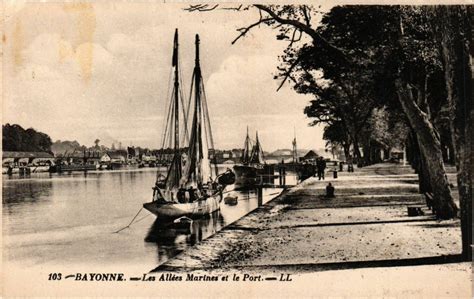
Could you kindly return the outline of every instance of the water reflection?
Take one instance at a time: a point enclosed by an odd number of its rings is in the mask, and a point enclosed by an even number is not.
[[[188,246],[192,246],[211,236],[224,227],[226,222],[220,211],[219,210],[208,215],[198,219],[194,219],[192,222],[183,224],[178,224],[171,221],[163,221],[157,218],[150,228],[145,239],[146,242],[155,243],[157,246],[158,259],[160,264],[187,248]]]
[[[2,190],[2,203],[7,204],[11,204],[23,202],[34,202],[43,198],[47,198],[51,196],[50,194],[52,187],[52,181],[44,181],[39,184],[33,184],[29,181],[25,180],[26,181],[20,181],[14,185],[3,185]]]
[[[82,263],[86,261],[96,264],[102,263],[117,264],[130,262],[145,263],[151,266],[162,263],[188,247],[194,245],[211,236],[223,228],[277,195],[282,189],[263,189],[261,200],[257,200],[256,190],[238,191],[230,191],[225,195],[238,196],[238,205],[231,206],[221,203],[220,210],[206,217],[194,220],[190,227],[172,227],[155,219],[155,216],[144,211],[141,217],[148,216],[117,235],[112,233],[128,224],[144,203],[150,200],[156,175],[156,169],[142,169],[138,170],[98,171],[54,174],[44,173],[34,173],[28,176],[2,176],[3,187],[2,191],[3,213],[4,258],[8,261],[20,261],[30,260],[38,265],[56,262],[73,262]],[[233,190],[231,185],[226,190]]]

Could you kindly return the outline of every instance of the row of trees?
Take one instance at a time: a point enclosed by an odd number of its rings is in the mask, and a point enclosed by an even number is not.
[[[332,142],[340,142],[347,153],[350,144],[354,150],[354,157],[361,158],[359,148],[363,146],[366,159],[371,157],[371,144],[378,146],[393,146],[397,143],[410,147],[413,164],[421,175],[426,189],[433,193],[435,214],[442,219],[454,218],[457,212],[443,163],[442,142],[449,144],[456,154],[457,176],[461,207],[461,222],[463,234],[463,253],[471,258],[472,188],[470,180],[472,111],[470,54],[471,26],[470,7],[458,6],[425,7],[399,6],[336,7],[324,15],[319,27],[313,28],[309,17],[314,8],[306,6],[258,6],[258,10],[271,18],[265,24],[277,27],[290,43],[281,58],[282,62],[278,76],[284,80],[291,79],[297,92],[314,95],[314,99],[304,112],[315,119],[314,124],[323,122],[327,124],[325,137]],[[308,40],[295,46],[295,36],[307,34]]]
[[[329,142],[338,144],[343,147],[346,155],[352,154],[360,160],[362,156],[370,164],[373,149],[406,146],[413,165],[420,175],[424,191],[432,191],[435,213],[440,220],[456,217],[459,208],[455,205],[443,163],[443,147],[447,146],[454,152],[461,209],[461,224],[463,240],[463,254],[471,260],[472,228],[472,187],[470,182],[472,113],[470,52],[471,28],[471,8],[467,6],[352,6],[334,7],[328,12],[320,12],[317,7],[304,5],[253,5],[260,17],[256,22],[238,30],[237,40],[259,25],[268,25],[276,31],[276,39],[288,42],[288,46],[280,57],[281,61],[276,78],[281,80],[281,84],[290,81],[298,93],[309,94],[314,98],[304,112],[314,120],[312,124],[324,123],[326,127],[324,136]],[[204,5],[189,6],[189,11],[206,11],[218,8]],[[322,18],[317,26],[313,20]],[[247,9],[235,6],[235,10]]]
[[[15,124],[11,125],[8,122],[6,125],[2,125],[2,145],[3,151],[15,151],[38,152],[51,152],[51,148],[52,142],[50,137],[46,133],[39,132],[32,128],[24,129],[19,125]]]

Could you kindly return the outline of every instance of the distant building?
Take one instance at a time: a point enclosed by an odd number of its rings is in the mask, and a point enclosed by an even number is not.
[[[243,153],[243,149],[232,149],[231,152],[232,154],[232,158],[239,159],[242,157]]]
[[[317,153],[312,150],[311,150],[299,160],[306,162],[315,162],[316,160],[319,156]]]
[[[99,164],[102,154],[100,151],[90,150],[77,150],[70,153],[65,153],[57,157],[56,160],[58,164],[90,164],[95,165]]]
[[[109,163],[111,160],[111,158],[108,153],[104,153],[100,158],[100,162],[103,163]]]
[[[2,166],[8,167],[9,166],[13,166],[28,165],[32,164],[34,165],[45,164],[54,165],[54,157],[52,154],[45,152],[17,152],[3,151],[2,154]]]
[[[107,154],[110,158],[110,162],[113,163],[126,163],[127,154],[126,151],[116,150],[118,151],[111,151],[107,152]]]

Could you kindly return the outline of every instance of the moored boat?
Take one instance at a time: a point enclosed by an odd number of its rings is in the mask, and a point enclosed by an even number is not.
[[[173,158],[165,177],[158,175],[153,191],[152,201],[143,204],[144,208],[161,218],[198,217],[211,213],[219,209],[219,205],[223,198],[223,191],[226,185],[233,183],[234,174],[228,171],[219,175],[217,165],[212,166],[209,157],[209,150],[214,148],[212,134],[202,78],[199,57],[199,38],[197,34],[195,43],[196,55],[192,86],[193,101],[190,105],[193,109],[182,107],[183,115],[181,119],[179,103],[183,103],[179,87],[178,33],[176,29],[174,41],[172,64],[174,71],[174,88],[169,110],[171,114],[167,117],[170,121],[165,127],[171,129],[164,134],[163,145],[167,139],[173,149]],[[187,110],[191,112],[190,138],[187,138],[187,124],[188,116],[183,112]],[[180,146],[180,123],[184,123],[184,131],[183,146]],[[185,160],[182,156],[182,148],[187,148]]]
[[[263,152],[258,136],[258,132],[256,132],[256,138],[255,143],[253,146],[248,133],[248,127],[247,132],[246,138],[244,144],[244,149],[240,165],[235,165],[233,168],[236,178],[235,185],[236,189],[248,189],[253,188],[257,185],[262,184],[264,179],[263,177],[265,174],[264,167],[265,169],[265,161],[263,156]]]
[[[228,205],[237,205],[238,203],[238,197],[236,196],[231,196],[229,195],[224,198],[224,203]]]

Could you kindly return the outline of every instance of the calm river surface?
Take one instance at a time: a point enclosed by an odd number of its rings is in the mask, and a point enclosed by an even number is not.
[[[232,191],[229,195],[238,195],[239,201],[236,206],[227,206],[222,202],[220,211],[206,218],[194,221],[190,230],[160,229],[155,216],[143,209],[136,219],[136,223],[118,233],[114,233],[128,224],[140,209],[143,203],[151,199],[157,169],[147,169],[128,170],[62,174],[33,174],[29,177],[3,176],[2,182],[3,216],[3,255],[5,263],[18,264],[26,266],[41,266],[59,265],[100,267],[115,266],[128,266],[142,267],[144,271],[148,271],[172,257],[188,247],[208,237],[241,217],[258,206],[255,191],[243,192]],[[278,195],[281,189],[264,189],[263,203]],[[226,190],[233,190],[231,185]]]

